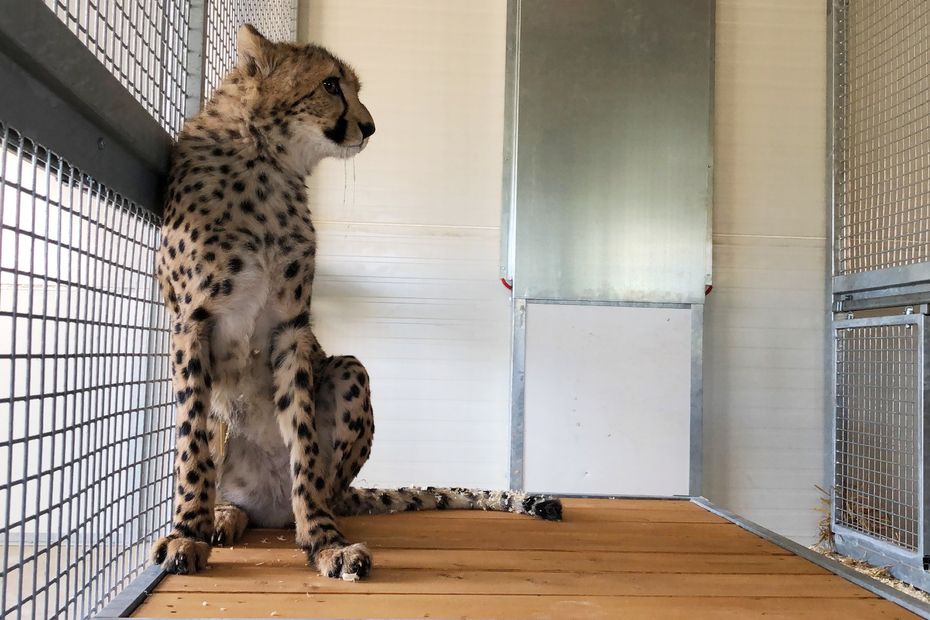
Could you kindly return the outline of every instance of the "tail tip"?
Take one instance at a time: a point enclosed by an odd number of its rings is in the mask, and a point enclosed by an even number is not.
[[[532,504],[531,513],[535,516],[548,521],[562,521],[562,502],[557,498],[548,498],[540,497],[537,501]]]

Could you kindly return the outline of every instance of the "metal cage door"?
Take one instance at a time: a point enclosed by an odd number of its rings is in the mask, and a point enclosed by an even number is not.
[[[828,86],[833,113],[828,120],[832,166],[829,170],[833,216],[832,254],[833,260],[832,287],[833,453],[834,461],[831,524],[838,552],[889,568],[895,576],[925,589],[930,587],[928,568],[926,462],[927,317],[930,294],[930,102],[925,94],[930,88],[930,4],[920,0],[834,0],[830,5],[830,54]]]
[[[899,564],[919,569],[924,566],[927,549],[924,483],[926,398],[924,393],[927,373],[926,357],[927,317],[921,313],[836,321],[834,325],[835,363],[834,378],[835,438],[834,499],[832,513],[833,529],[840,549],[880,565]]]

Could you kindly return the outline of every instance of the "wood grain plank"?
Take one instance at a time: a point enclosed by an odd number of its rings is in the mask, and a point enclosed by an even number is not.
[[[570,497],[561,499],[564,509],[569,510],[584,508],[593,508],[623,511],[634,510],[679,510],[687,512],[706,512],[703,508],[684,498],[680,499],[634,499],[586,498],[574,498]]]
[[[343,519],[339,521],[341,529],[374,534],[417,531],[459,534],[500,532],[508,534],[541,533],[548,535],[568,534],[572,536],[587,533],[608,535],[622,533],[643,533],[657,536],[679,534],[702,536],[730,536],[746,533],[751,539],[755,536],[728,522],[660,522],[638,521],[608,521],[595,519],[590,521],[569,520],[558,522],[552,522],[535,519],[504,520],[479,518],[471,519],[425,519],[414,513],[399,513],[390,515],[362,516]]]
[[[606,498],[562,498],[563,514],[568,521],[576,514],[594,511],[605,516],[608,520],[617,519],[637,518],[636,512],[640,518],[647,517],[649,513],[677,513],[680,521],[711,522],[726,521],[686,499],[622,499],[618,500]],[[451,519],[462,518],[481,518],[525,520],[531,517],[506,512],[471,510],[425,510],[415,513],[425,518]],[[626,517],[624,513],[632,513]]]
[[[688,502],[643,500],[570,500],[565,522],[549,523],[513,515],[478,512],[405,514],[358,517],[341,520],[348,538],[367,542],[376,553],[372,578],[356,584],[322,578],[307,567],[304,553],[294,547],[293,530],[251,530],[237,547],[215,549],[208,570],[196,576],[167,576],[135,614],[141,617],[268,617],[275,611],[279,617],[422,617],[503,618],[684,616],[702,618],[913,618],[902,609],[734,525],[705,517],[706,511]]]
[[[210,571],[188,576],[169,575],[160,583],[159,592],[297,593],[394,594],[545,595],[614,596],[698,596],[871,598],[872,593],[832,575],[743,575],[724,574],[616,573],[520,572],[376,568],[369,579],[355,583],[322,577],[303,567],[275,567],[244,565],[215,565]]]
[[[563,512],[563,522],[632,522],[655,523],[729,523],[724,519],[705,510],[687,510],[662,508],[654,509],[638,509],[620,510],[603,507],[579,507],[577,508],[566,508]],[[423,520],[472,519],[525,521],[533,518],[511,513],[487,511],[451,510],[431,510],[415,513]]]
[[[439,570],[525,570],[545,572],[647,573],[770,574],[831,574],[815,564],[793,555],[776,555],[665,553],[590,551],[581,552],[565,551],[406,549],[380,549],[374,556],[375,568],[415,568]],[[297,548],[275,549],[240,547],[233,549],[215,548],[210,559],[211,566],[246,564],[250,565],[307,567],[306,554]]]
[[[410,618],[434,617],[523,619],[572,618],[666,618],[731,619],[760,618],[838,620],[871,619],[909,619],[917,617],[889,602],[874,598],[750,598],[728,597],[651,597],[503,596],[423,595],[340,595],[320,594],[306,595],[214,594],[156,593],[148,598],[136,612],[138,617],[270,617],[273,612],[275,617]]]
[[[769,554],[786,555],[787,551],[731,524],[680,523],[670,524],[640,523],[556,523],[537,521],[494,521],[492,527],[482,520],[467,521],[453,520],[427,522],[410,513],[370,517],[357,517],[341,520],[341,529],[348,539],[365,542],[374,549],[387,548],[421,549],[425,548],[511,550],[591,550],[641,552],[681,552],[700,553]],[[253,546],[259,544],[273,548],[288,548],[294,545],[293,531],[251,530],[238,546]]]

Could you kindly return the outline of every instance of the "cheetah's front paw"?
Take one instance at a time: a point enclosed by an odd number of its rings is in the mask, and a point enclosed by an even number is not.
[[[179,534],[173,533],[156,541],[151,550],[152,561],[160,565],[168,572],[178,574],[192,574],[205,569],[211,548],[208,543],[191,538],[183,537]]]
[[[371,555],[364,544],[358,543],[342,547],[331,547],[320,550],[315,555],[314,562],[321,575],[333,578],[341,578],[347,581],[354,581],[369,576],[371,569]]]

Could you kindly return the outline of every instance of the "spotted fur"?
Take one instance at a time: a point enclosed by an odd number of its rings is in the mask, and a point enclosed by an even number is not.
[[[156,274],[171,317],[171,360],[177,404],[174,516],[172,533],[154,544],[152,558],[170,572],[193,573],[205,567],[211,545],[234,544],[249,524],[262,527],[296,527],[296,543],[307,551],[309,562],[323,575],[353,579],[369,574],[372,559],[364,545],[347,542],[335,523],[335,516],[422,509],[466,508],[520,512],[555,520],[562,515],[558,500],[520,494],[459,489],[354,489],[349,486],[370,455],[374,426],[368,372],[356,357],[327,357],[313,334],[309,315],[317,240],[306,204],[304,177],[325,157],[352,157],[363,150],[376,126],[358,96],[360,83],[352,68],[321,47],[270,43],[250,26],[243,26],[238,35],[239,62],[200,113],[186,123],[174,149]]]

